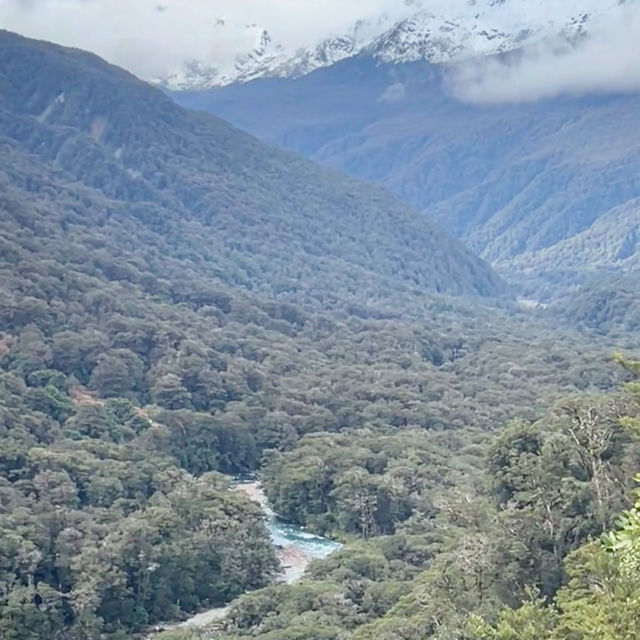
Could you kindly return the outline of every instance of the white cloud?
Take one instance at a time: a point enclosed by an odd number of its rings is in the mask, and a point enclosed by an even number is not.
[[[317,42],[333,33],[338,33],[359,19],[377,17],[387,9],[396,10],[402,3],[392,0],[0,0],[0,27],[26,35],[92,51],[114,63],[126,67],[146,79],[177,70],[189,59],[207,60],[221,67],[231,63],[237,53],[245,53],[255,45],[244,25],[256,24],[269,30],[274,39],[290,49]],[[221,18],[227,23],[224,29],[215,26]]]
[[[621,6],[621,10],[598,29],[572,47],[557,42],[546,42],[522,52],[499,59],[479,59],[462,64],[454,70],[450,77],[453,93],[461,100],[481,104],[513,103],[530,102],[565,95],[579,95],[602,92],[623,92],[640,90],[640,7]]]

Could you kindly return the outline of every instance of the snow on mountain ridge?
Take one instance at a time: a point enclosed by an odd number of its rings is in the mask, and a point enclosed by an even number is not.
[[[278,67],[288,56],[282,45],[274,42],[268,32],[257,25],[245,25],[238,39],[247,43],[247,52],[237,55],[233,63],[213,64],[204,60],[190,60],[180,69],[163,78],[155,78],[155,82],[175,90],[201,90],[216,86],[224,86],[237,81],[247,81],[258,75],[262,75],[259,70],[265,71],[272,67]],[[216,30],[224,30],[226,26],[225,20],[219,19],[215,26]]]
[[[261,77],[295,77],[307,74],[316,69],[334,64],[345,58],[358,54],[368,46],[381,34],[398,22],[385,13],[374,21],[357,21],[347,33],[331,36],[308,48],[302,48],[292,51],[275,42],[268,31],[255,25],[246,25],[240,40],[253,42],[247,51],[238,55],[232,65],[211,63],[207,61],[190,61],[182,68],[164,78],[156,78],[155,82],[173,90],[202,90],[218,86],[224,86],[237,82],[245,82]],[[216,25],[218,29],[226,25],[221,19]]]
[[[246,52],[236,57],[234,64],[221,67],[207,61],[190,61],[183,69],[158,81],[172,90],[199,90],[252,80],[261,77],[298,77],[319,68],[333,65],[343,59],[363,53],[371,55],[385,63],[402,63],[423,60],[439,63],[506,52],[551,38],[560,37],[567,42],[582,36],[625,7],[640,5],[640,0],[563,0],[562,4],[554,0],[430,0],[426,9],[426,0],[407,0],[401,11],[393,16],[384,14],[374,21],[359,21],[345,33],[335,35],[307,48],[291,51],[273,40],[268,32],[255,25],[246,26],[247,39],[254,43]]]

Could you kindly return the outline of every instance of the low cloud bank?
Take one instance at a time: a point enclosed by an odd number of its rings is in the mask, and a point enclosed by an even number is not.
[[[582,95],[594,93],[630,92],[640,91],[640,9],[621,6],[621,11],[598,30],[585,36],[572,46],[565,43],[547,41],[519,53],[504,56],[502,60],[494,58],[461,63],[450,75],[449,80],[452,93],[460,100],[477,104],[491,104],[531,102],[566,95]]]

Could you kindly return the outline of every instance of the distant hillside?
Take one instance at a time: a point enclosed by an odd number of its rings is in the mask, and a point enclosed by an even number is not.
[[[214,112],[266,141],[297,151],[326,165],[384,185],[420,208],[509,277],[524,273],[528,280],[539,275],[543,282],[554,282],[557,269],[568,267],[574,284],[596,269],[627,270],[638,261],[637,214],[632,212],[640,192],[640,131],[636,125],[640,95],[625,95],[558,99],[531,104],[487,108],[464,104],[446,95],[444,69],[424,63],[384,65],[363,57],[342,62],[295,80],[262,80],[203,93],[176,95],[180,103]]]
[[[320,168],[297,156],[270,148],[216,118],[183,110],[154,88],[88,54],[22,38],[5,32],[0,35],[0,134],[3,147],[2,178],[20,189],[31,199],[48,204],[63,223],[70,223],[72,194],[67,208],[49,200],[47,190],[68,191],[71,185],[89,190],[86,197],[100,202],[83,215],[85,224],[123,224],[125,243],[140,242],[145,236],[161,255],[191,262],[201,271],[222,282],[311,306],[393,308],[393,299],[406,294],[412,301],[426,291],[495,296],[504,292],[504,285],[490,268],[461,245],[387,192]],[[54,173],[51,187],[43,190],[31,176],[43,168]]]
[[[640,328],[640,277],[636,274],[632,276],[619,276],[611,275],[598,277],[587,282],[572,295],[559,304],[552,306],[550,311],[575,326],[586,327],[597,330],[603,333],[617,331],[637,332]]]
[[[576,274],[592,269],[614,269],[630,273],[640,269],[640,198],[634,198],[604,214],[585,230],[533,255],[525,254],[513,260],[514,265],[523,270],[532,268],[543,269],[547,274],[563,270],[572,271]]]

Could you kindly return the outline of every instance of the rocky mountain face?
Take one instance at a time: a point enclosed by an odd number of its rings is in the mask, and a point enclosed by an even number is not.
[[[639,254],[637,200],[640,193],[640,133],[636,125],[640,95],[630,93],[556,99],[516,105],[482,106],[464,104],[449,95],[445,68],[427,63],[385,64],[363,55],[297,79],[267,79],[200,93],[183,93],[176,96],[181,103],[216,113],[266,141],[300,152],[318,162],[390,188],[465,242],[507,277],[534,287],[538,296],[550,286],[578,283],[597,270],[628,272],[637,266]]]
[[[399,295],[413,300],[430,292],[492,296],[502,294],[505,286],[488,265],[390,193],[320,167],[291,153],[273,149],[217,118],[182,109],[160,91],[89,54],[0,32],[0,179],[3,193],[13,195],[0,203],[7,218],[17,209],[47,211],[56,234],[78,226],[112,228],[122,247],[158,263],[178,260],[187,274],[192,269],[216,282],[314,308],[393,309]],[[36,228],[27,231],[37,237],[51,232]],[[127,274],[125,258],[115,272]]]
[[[267,77],[299,77],[320,68],[330,66],[344,59],[364,54],[382,63],[394,64],[419,61],[446,63],[476,56],[504,53],[550,39],[570,44],[595,29],[623,5],[635,4],[638,0],[569,0],[562,2],[551,0],[407,0],[391,12],[383,13],[372,19],[360,20],[343,32],[330,34],[322,40],[294,50],[279,42],[269,31],[258,25],[245,25],[243,34],[238,39],[246,49],[239,50],[233,64],[223,63],[215,59],[190,61],[183,67],[155,80],[171,90],[199,90]],[[221,20],[213,27],[212,37],[224,36],[227,25]]]

